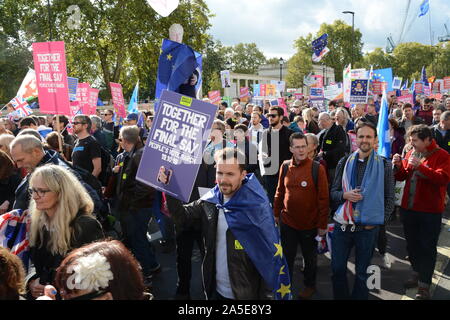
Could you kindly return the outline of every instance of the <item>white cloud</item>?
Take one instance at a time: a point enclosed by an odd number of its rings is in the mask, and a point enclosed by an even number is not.
[[[363,51],[370,51],[377,47],[385,48],[387,36],[392,35],[394,42],[398,39],[408,0],[345,0],[341,1],[327,0],[317,0],[313,1],[301,0],[205,0],[210,9],[216,16],[211,19],[212,26],[209,32],[225,45],[233,45],[241,42],[248,43],[255,42],[266,56],[288,58],[296,52],[293,46],[295,40],[310,33],[316,34],[323,22],[331,23],[335,20],[340,19],[351,25],[351,15],[341,13],[347,10],[355,12],[355,27],[362,32],[364,45]],[[450,0],[430,0],[431,23],[434,34],[434,45],[437,41],[437,37],[444,34],[444,22],[449,25],[450,13]],[[425,17],[415,18],[410,30],[404,35],[404,41],[413,41],[430,44],[428,13]],[[421,0],[411,0],[407,24],[417,15]]]

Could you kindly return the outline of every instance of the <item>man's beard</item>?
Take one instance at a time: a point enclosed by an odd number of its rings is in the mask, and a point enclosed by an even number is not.
[[[273,122],[269,124],[273,127],[274,127],[278,125],[279,125],[280,121],[276,121],[278,122]]]

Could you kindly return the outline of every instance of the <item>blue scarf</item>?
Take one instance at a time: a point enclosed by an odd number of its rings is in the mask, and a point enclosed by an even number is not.
[[[248,174],[239,189],[225,205],[223,202],[223,197],[217,185],[200,199],[215,204],[218,209],[223,209],[225,214],[225,218],[232,233],[239,242],[267,284],[273,291],[275,300],[290,300],[291,298],[289,273],[285,257],[283,257],[280,236],[278,230],[275,225],[273,214],[269,201],[263,188],[256,178],[254,174]]]
[[[363,195],[363,199],[355,204],[353,202],[353,215],[355,224],[372,225],[380,225],[384,224],[384,162],[382,157],[373,151],[369,156],[361,186],[364,190]],[[357,187],[357,171],[358,151],[349,156],[344,173],[350,182],[350,190]]]

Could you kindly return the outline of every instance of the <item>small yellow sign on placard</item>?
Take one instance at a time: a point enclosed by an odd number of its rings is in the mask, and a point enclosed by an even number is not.
[[[235,249],[238,250],[242,250],[244,249],[238,240],[235,240]]]
[[[185,106],[190,107],[192,103],[192,100],[194,99],[184,96],[183,96],[180,101],[180,104]]]

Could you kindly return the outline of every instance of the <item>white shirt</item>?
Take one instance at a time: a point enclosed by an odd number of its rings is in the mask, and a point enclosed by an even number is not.
[[[217,231],[216,244],[216,289],[219,294],[226,298],[231,299],[235,299],[231,288],[231,284],[229,276],[227,253],[226,233],[228,229],[228,226],[223,209],[220,209],[219,211]],[[229,198],[224,197],[224,203],[228,202]]]

